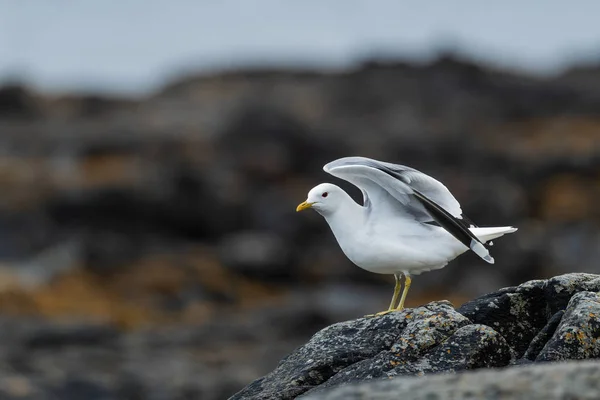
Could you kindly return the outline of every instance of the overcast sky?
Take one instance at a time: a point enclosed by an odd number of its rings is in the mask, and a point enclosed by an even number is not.
[[[426,58],[441,48],[454,46],[478,58],[514,67],[551,73],[563,68],[575,59],[600,59],[600,1],[506,0],[501,1],[467,0],[412,1],[390,0],[138,0],[0,0],[0,81],[13,77],[24,79],[45,91],[94,90],[143,93],[154,89],[183,71],[239,67],[245,65],[307,65],[333,68],[346,66],[367,54],[384,53]]]

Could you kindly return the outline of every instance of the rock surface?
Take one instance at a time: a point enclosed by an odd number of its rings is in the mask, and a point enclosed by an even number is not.
[[[514,364],[596,358],[600,356],[600,304],[600,275],[573,273],[546,280],[530,281],[516,287],[506,288],[468,302],[456,310],[447,302],[443,301],[378,317],[367,317],[332,325],[315,334],[310,341],[282,360],[274,371],[252,383],[232,397],[232,399],[292,399],[303,394],[320,393],[335,386],[370,380],[410,375],[427,375],[442,372],[454,372],[482,368],[504,367]],[[330,398],[361,398],[358,391],[351,396]],[[570,370],[559,370],[561,374],[572,374]],[[533,369],[533,375],[546,373]],[[457,381],[464,378],[442,378]],[[464,385],[455,390],[466,390]],[[594,367],[598,373],[600,364]]]
[[[562,318],[558,325],[554,334],[548,341],[536,359],[539,361],[555,361],[571,359],[583,359],[592,357],[596,358],[600,356],[600,306],[600,294],[591,292],[581,292],[576,294],[572,297]]]
[[[392,400],[483,399],[506,400],[594,399],[600,398],[600,361],[587,361],[513,367],[499,370],[466,372],[461,374],[441,374],[424,378],[406,377],[389,380],[348,385],[323,393],[310,394],[300,397],[305,400]]]

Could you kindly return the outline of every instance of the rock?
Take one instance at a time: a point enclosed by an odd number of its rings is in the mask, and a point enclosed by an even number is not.
[[[600,354],[600,341],[597,340],[600,336],[600,296],[598,293],[586,292],[581,292],[576,294],[572,297],[562,318],[554,334],[541,351],[536,361],[555,361],[571,359],[599,358]]]
[[[517,287],[506,288],[471,301],[460,307],[458,311],[475,323],[488,326],[499,332],[516,352],[519,357],[527,350],[528,345],[539,330],[545,326],[547,320],[546,315],[546,305],[543,290],[544,281],[531,281]]]
[[[498,367],[507,365],[511,358],[511,351],[503,338],[491,328],[481,325],[468,325],[459,329],[450,337],[444,337],[435,329],[431,329],[445,339],[442,344],[429,351],[425,351],[421,357],[413,359],[409,357],[404,358],[393,352],[396,345],[393,346],[392,351],[380,353],[377,357],[354,364],[350,367],[340,372],[323,384],[308,392],[315,392],[336,385],[385,377],[389,378],[400,375],[423,375],[438,372],[452,372],[487,367]],[[417,345],[412,345],[411,348],[417,348],[424,341],[416,340]],[[426,330],[424,337],[429,336]],[[424,350],[429,347],[423,346]]]
[[[231,398],[235,399],[254,398],[252,399],[293,398],[324,382],[340,371],[350,365],[375,356],[384,350],[389,350],[395,342],[399,334],[407,325],[406,312],[389,314],[379,318],[364,318],[332,325],[315,334],[307,344],[301,347],[282,360],[276,369],[266,376],[257,380]]]
[[[566,308],[573,294],[583,291],[587,291],[596,292],[600,291],[600,276],[595,274],[572,273],[574,274],[566,274],[554,277],[548,280],[544,286],[544,294],[549,313],[553,314]]]
[[[226,267],[239,273],[245,276],[261,277],[266,280],[268,278],[289,277],[291,269],[286,267],[290,264],[289,253],[289,245],[281,238],[276,235],[267,232],[253,231],[241,231],[236,233],[225,236],[219,245],[219,250],[220,258]]]
[[[430,353],[428,357],[423,359],[419,373],[424,372],[437,372],[448,371],[452,372],[486,367],[487,368],[504,366],[508,364],[511,359],[511,352],[509,347],[504,338],[498,333],[491,328],[484,325],[473,324],[464,327],[458,330],[440,346]]]
[[[231,115],[221,131],[217,136],[216,144],[231,165],[243,172],[247,179],[255,183],[272,180],[291,172],[308,172],[310,164],[316,161],[321,165],[325,164],[328,157],[336,147],[327,142],[322,138],[314,138],[306,122],[301,120],[292,112],[278,105],[272,105],[254,101],[251,105],[244,105]],[[307,164],[307,159],[312,161]],[[328,149],[324,146],[329,144]]]
[[[96,400],[108,400],[115,397],[115,393],[113,391],[108,389],[102,384],[76,378],[74,379],[68,379],[64,382],[61,382],[60,386],[56,388],[51,388],[49,391],[50,397],[54,397],[67,400],[85,399]]]
[[[515,287],[506,288],[468,302],[461,306],[458,311],[475,323],[486,325],[493,328],[503,336],[519,358],[524,355],[533,339],[546,325],[553,315],[566,307],[569,300],[573,294],[582,291],[600,291],[600,275],[574,273],[558,276],[548,280],[534,280]]]
[[[309,342],[282,360],[274,371],[252,383],[231,399],[292,399],[307,392],[313,394],[334,387],[364,381],[410,375],[427,375],[442,372],[457,372],[480,368],[506,367],[512,364],[526,364],[535,362],[593,358],[600,357],[600,294],[600,279],[598,275],[572,273],[545,280],[530,281],[519,286],[502,289],[466,303],[456,311],[447,301],[429,303],[424,306],[371,318],[362,318],[332,325],[315,334]],[[357,391],[353,398],[361,398]]]
[[[67,345],[72,346],[89,346],[93,347],[110,346],[115,345],[119,335],[118,330],[112,326],[101,324],[96,324],[83,323],[79,324],[46,325],[45,327],[38,327],[28,335],[24,335],[23,340],[25,346],[29,349],[36,349],[60,347]]]
[[[333,325],[319,332],[306,344],[284,359],[272,373],[256,381],[235,395],[232,399],[293,398],[313,388],[322,389],[344,383],[407,374],[420,374],[444,371],[456,371],[475,368],[507,365],[511,358],[510,350],[504,339],[491,328],[474,324],[457,312],[449,302],[435,302],[424,306],[375,318],[363,318]]]
[[[554,314],[543,329],[536,336],[531,342],[527,350],[522,358],[523,362],[530,361],[534,361],[537,357],[542,349],[554,333],[564,314],[563,309]]]
[[[406,327],[399,334],[391,348],[382,351],[374,357],[355,363],[339,372],[321,386],[328,387],[343,383],[383,377],[389,377],[401,374],[431,372],[437,369],[437,365],[445,363],[439,357],[439,352],[434,350],[433,361],[428,351],[437,347],[440,343],[444,342],[460,328],[470,323],[467,319],[455,311],[449,302],[439,302],[416,308],[402,313],[407,321]]]
[[[525,400],[574,399],[600,399],[600,362],[587,362],[573,362],[543,365],[532,365],[487,371],[476,371],[457,374],[442,374],[424,377],[407,377],[349,385],[329,390],[324,393],[310,394],[300,397],[304,400],[356,400],[360,399],[383,400],[466,399]]]
[[[16,117],[24,119],[29,118],[35,118],[40,116],[40,109],[36,103],[36,99],[33,93],[25,87],[19,84],[15,83],[0,87],[0,117]]]

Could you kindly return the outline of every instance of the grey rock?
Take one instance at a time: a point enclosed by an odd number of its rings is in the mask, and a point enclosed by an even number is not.
[[[600,356],[600,345],[597,340],[600,335],[600,296],[594,292],[600,291],[600,279],[597,275],[573,273],[546,280],[529,281],[519,286],[506,288],[470,301],[456,311],[448,301],[434,302],[420,307],[373,318],[362,318],[333,325],[319,332],[306,344],[281,361],[277,368],[266,376],[255,381],[231,398],[236,399],[291,399],[306,393],[316,396],[331,388],[371,380],[389,379],[401,376],[420,376],[446,372],[459,372],[472,369],[503,367],[515,364],[514,368],[523,368],[522,364],[545,361],[596,358]],[[483,388],[487,393],[495,399],[494,389]],[[353,398],[364,398],[356,392]]]
[[[564,310],[573,294],[583,291],[600,291],[600,276],[592,274],[573,273],[559,276],[546,280],[534,280],[515,287],[505,288],[466,303],[457,310],[473,322],[486,325],[496,330],[503,336],[519,358],[525,354],[534,339],[558,311]]]
[[[487,367],[499,367],[507,365],[511,359],[511,350],[503,337],[493,329],[484,325],[473,324],[460,328],[447,340],[420,361],[418,374],[444,371],[450,372]]]
[[[219,251],[220,257],[226,267],[245,275],[268,277],[275,277],[283,275],[289,275],[288,268],[284,268],[289,262],[289,246],[279,237],[273,234],[267,232],[253,231],[242,231],[225,236],[219,246]]]
[[[528,361],[534,361],[548,341],[552,336],[556,330],[564,314],[564,310],[560,310],[550,319],[546,325],[531,342],[528,348],[523,357],[522,361],[525,363]]]
[[[431,362],[427,356],[430,349],[434,349],[449,338],[460,328],[470,324],[468,319],[456,312],[449,302],[436,302],[404,312],[407,322],[406,327],[402,330],[389,350],[384,350],[374,357],[355,363],[339,372],[321,386],[328,387],[345,383],[383,377],[389,377],[402,374],[425,372],[433,371],[439,363],[443,363],[437,354],[434,356],[435,360]]]
[[[449,302],[443,301],[374,318],[364,318],[333,325],[316,334],[308,343],[283,360],[273,372],[251,384],[232,398],[270,399],[274,398],[285,399],[293,398],[312,389],[318,391],[336,385],[398,375],[433,373],[443,371],[456,371],[484,367],[506,366],[511,359],[511,350],[502,336],[487,326],[473,324],[465,317],[456,311]]]
[[[544,288],[544,293],[548,308],[548,312],[552,314],[566,308],[572,296],[576,293],[584,291],[596,292],[600,291],[600,276],[595,274],[573,273],[571,274],[566,274],[554,277],[546,281]]]
[[[546,304],[543,293],[544,281],[531,281],[516,287],[506,288],[471,301],[460,307],[458,311],[475,323],[489,326],[501,334],[507,341],[511,348],[515,350],[518,356],[522,356],[527,349],[530,342],[535,336],[546,324]]]
[[[29,349],[39,349],[59,347],[67,345],[72,346],[91,346],[96,347],[111,346],[115,346],[119,337],[119,332],[114,326],[99,324],[80,323],[76,324],[46,325],[45,327],[38,327],[28,335],[24,335],[23,340],[24,346]]]
[[[600,399],[600,362],[572,362],[552,364],[538,364],[501,369],[474,371],[457,374],[440,374],[424,377],[405,377],[388,380],[373,381],[334,388],[324,393],[315,393],[302,396],[302,400],[391,400],[400,399],[404,400],[479,399],[509,400],[588,399]]]
[[[321,384],[346,367],[357,362],[373,357],[384,350],[389,350],[395,342],[400,333],[407,326],[406,312],[391,313],[379,318],[364,318],[332,325],[315,334],[307,344],[301,347],[282,360],[275,370],[266,376],[255,381],[232,397],[232,399],[284,399],[293,398]]]
[[[598,293],[586,292],[581,292],[576,294],[571,298],[563,317],[554,334],[542,350],[536,360],[539,361],[555,361],[571,359],[577,359],[596,358],[600,356],[600,341],[597,340],[600,336],[600,296]]]
[[[399,354],[392,351],[380,353],[377,357],[357,363],[333,376],[330,380],[309,392],[316,392],[337,385],[379,378],[389,378],[401,375],[425,375],[440,372],[454,372],[485,367],[497,367],[506,366],[511,358],[511,351],[503,338],[491,328],[481,325],[468,325],[458,329],[451,337],[446,337],[442,344],[436,347],[430,346],[431,351],[418,351],[423,354],[419,358],[408,357],[404,358]],[[423,343],[423,341],[416,339],[415,343]]]

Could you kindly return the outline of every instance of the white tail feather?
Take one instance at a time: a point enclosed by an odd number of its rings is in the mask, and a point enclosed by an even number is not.
[[[503,227],[473,227],[469,230],[480,240],[484,243],[502,236],[505,234],[516,232],[518,228],[507,226]]]

